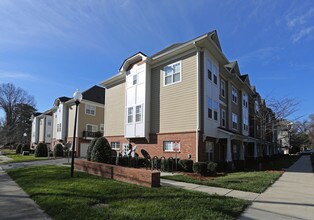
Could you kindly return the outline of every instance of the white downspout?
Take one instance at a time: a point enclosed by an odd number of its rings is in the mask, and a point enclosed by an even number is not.
[[[199,135],[200,125],[200,121],[199,117],[200,109],[199,92],[200,93],[199,89],[200,81],[199,83],[200,77],[200,71],[199,60],[200,52],[199,48],[196,44],[196,42],[193,43],[196,48],[197,54],[196,59],[197,77],[197,119],[196,136],[196,152],[195,161],[198,162],[199,158],[198,159],[199,147]]]

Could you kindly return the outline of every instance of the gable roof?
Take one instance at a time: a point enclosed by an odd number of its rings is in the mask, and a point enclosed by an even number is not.
[[[241,76],[239,68],[237,61],[233,61],[223,66],[228,70],[226,71],[229,71],[230,73],[237,74],[239,76]]]
[[[83,99],[98,103],[103,104],[105,104],[105,88],[95,85],[94,86],[88,89],[83,92],[82,91]]]

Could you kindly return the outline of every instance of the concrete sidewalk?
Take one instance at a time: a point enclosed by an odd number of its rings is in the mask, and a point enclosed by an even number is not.
[[[229,189],[221,188],[217,187],[213,187],[188,183],[170,180],[165,179],[161,179],[161,185],[181,188],[187,190],[191,190],[208,193],[209,194],[217,194],[223,196],[228,196],[247,200],[252,201],[253,201],[261,194],[251,192],[247,192]]]
[[[26,220],[33,220],[50,219],[48,215],[43,212],[38,206],[19,186],[3,171],[0,166],[0,219],[13,220],[17,220],[21,219]]]
[[[314,219],[314,174],[312,171],[310,156],[303,156],[292,166],[269,188],[256,199],[251,206],[248,207],[239,219],[243,220],[256,219],[297,219],[302,220],[309,219]]]

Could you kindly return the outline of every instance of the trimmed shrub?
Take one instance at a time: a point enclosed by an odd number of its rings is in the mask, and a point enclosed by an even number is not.
[[[30,151],[30,146],[27,144],[23,144],[22,146],[21,153],[24,151]]]
[[[59,143],[56,145],[55,146],[53,152],[53,156],[56,157],[63,157],[63,145]]]
[[[18,144],[16,148],[16,154],[21,154],[22,152],[21,153],[22,148],[22,144]]]
[[[104,137],[100,137],[102,138],[98,138],[92,150],[91,159],[91,161],[95,162],[110,163],[111,157],[111,147],[106,138]]]
[[[178,163],[179,165],[182,169],[183,171],[188,172],[192,172],[193,170],[193,160],[187,159],[182,159],[181,161],[180,159]]]
[[[48,153],[47,145],[43,143],[39,143],[36,148],[35,151],[35,157],[47,157]]]
[[[91,157],[93,148],[95,144],[98,139],[97,137],[93,139],[90,143],[87,150],[87,160],[90,161],[91,161]]]
[[[193,164],[193,171],[196,173],[198,173],[202,175],[205,175],[207,170],[207,163],[205,162],[197,162]]]
[[[213,162],[209,162],[207,165],[207,172],[210,174],[216,174],[217,165],[219,164]]]

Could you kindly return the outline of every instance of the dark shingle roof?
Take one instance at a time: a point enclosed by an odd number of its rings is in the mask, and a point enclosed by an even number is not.
[[[34,115],[32,116],[36,117],[42,114],[43,113],[37,112],[36,112],[32,114]]]
[[[62,97],[57,98],[61,101],[59,102],[66,102],[71,99],[71,98],[63,96],[64,97]]]
[[[98,86],[96,86],[96,85],[92,87],[83,92],[82,91],[83,99],[91,101],[102,104],[105,104],[105,88]]]
[[[246,75],[240,75],[241,80],[244,82],[245,82],[246,78],[247,80],[248,74],[244,74]]]

